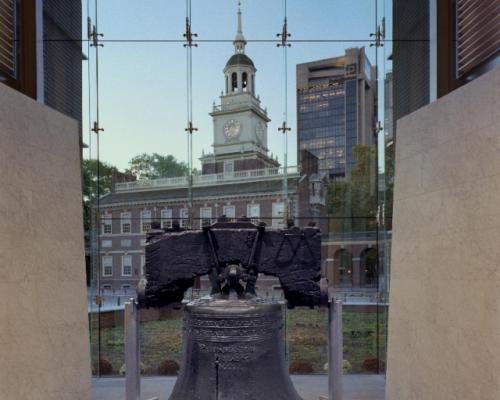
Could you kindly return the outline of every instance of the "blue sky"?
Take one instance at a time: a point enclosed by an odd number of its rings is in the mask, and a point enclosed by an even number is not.
[[[142,152],[172,154],[182,161],[187,160],[186,117],[186,50],[180,42],[126,42],[107,42],[99,52],[99,70],[100,122],[105,131],[100,134],[100,159],[124,169],[132,157]],[[289,165],[296,165],[295,64],[342,55],[347,47],[365,46],[371,62],[375,65],[375,49],[369,47],[370,34],[375,30],[375,0],[288,0],[287,7],[289,30],[294,40],[336,39],[342,42],[318,42],[294,43],[288,51],[288,119],[292,130],[289,137]],[[213,131],[211,118],[208,114],[223,88],[223,67],[234,51],[232,42],[236,29],[237,0],[192,0],[192,28],[201,40],[218,40],[218,42],[201,43],[193,51],[193,123],[199,130],[194,136],[193,151],[195,167],[202,150],[211,151]],[[269,125],[269,148],[282,161],[284,149],[282,135],[276,130],[283,120],[285,92],[283,53],[275,44],[251,41],[275,39],[283,24],[283,0],[242,0],[243,31],[248,42],[246,52],[253,60],[257,68],[256,90],[272,121]],[[181,40],[185,27],[186,0],[99,0],[98,5],[99,29],[107,40],[173,40]],[[95,137],[89,138],[87,120],[95,121],[95,52],[84,45],[84,52],[90,57],[84,68],[83,84],[84,96],[84,139],[91,145],[85,156],[96,156]],[[390,0],[378,0],[379,21],[386,11],[387,38],[390,38]],[[379,51],[379,78],[391,67],[383,60],[390,52],[390,46]],[[86,20],[88,6],[94,21],[94,0],[83,0],[83,13]],[[88,83],[87,65],[90,65],[90,87]],[[383,98],[379,97],[379,104],[383,105]],[[90,95],[90,114],[88,104]]]

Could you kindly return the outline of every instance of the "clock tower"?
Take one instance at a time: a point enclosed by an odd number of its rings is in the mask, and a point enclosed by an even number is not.
[[[246,159],[246,169],[260,169],[278,166],[278,162],[268,157],[267,138],[267,125],[270,121],[266,110],[261,107],[260,99],[256,94],[256,69],[254,63],[245,53],[246,41],[242,32],[242,15],[239,3],[237,14],[237,31],[234,41],[234,53],[227,62],[224,69],[224,90],[220,97],[220,106],[214,103],[213,110],[210,114],[213,118],[214,134],[214,153],[201,158],[202,164],[215,163],[215,173],[221,172],[217,165],[223,165],[226,160],[235,159],[235,171],[238,170],[236,160]],[[253,158],[256,162],[247,162]]]

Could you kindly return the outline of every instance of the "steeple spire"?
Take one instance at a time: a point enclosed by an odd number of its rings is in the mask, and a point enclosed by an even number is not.
[[[238,53],[244,53],[245,49],[246,41],[242,33],[241,2],[242,1],[238,0],[237,22],[237,31],[234,42],[233,43],[235,47],[235,52]]]

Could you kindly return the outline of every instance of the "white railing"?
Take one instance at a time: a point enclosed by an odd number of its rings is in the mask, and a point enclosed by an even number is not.
[[[233,111],[246,108],[250,105],[259,109],[263,113],[267,116],[267,109],[263,109],[260,105],[260,100],[250,96],[250,102],[246,99],[242,101],[238,101],[226,102],[225,103],[216,105],[215,103],[213,106],[213,112],[229,111]],[[247,94],[245,93],[239,93],[242,94]],[[235,97],[239,95],[234,95]]]
[[[193,176],[193,187],[197,187],[241,182],[282,179],[284,172],[284,167],[238,171],[215,174],[197,175]],[[188,186],[188,176],[165,178],[149,180],[141,180],[130,182],[115,184],[115,192],[138,191],[148,189],[179,188],[184,188]],[[286,168],[288,175],[292,176],[300,174],[296,166]]]

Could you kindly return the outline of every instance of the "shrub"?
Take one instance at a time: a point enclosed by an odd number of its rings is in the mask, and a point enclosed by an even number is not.
[[[94,365],[94,369],[95,371],[100,373],[100,375],[111,375],[113,372],[113,368],[112,363],[108,360],[104,358],[100,358],[99,361],[99,365],[97,365],[97,361]]]
[[[309,374],[313,372],[314,371],[312,363],[308,361],[302,360],[298,360],[290,363],[289,368],[289,373],[294,374]]]
[[[161,362],[158,368],[158,373],[161,375],[176,375],[180,369],[179,365],[176,361],[172,360],[166,360],[162,362]]]
[[[385,364],[381,361],[380,361],[376,358],[371,358],[363,360],[362,367],[361,365],[362,370],[374,373],[377,373],[379,370],[382,371],[385,369]]]
[[[148,366],[141,362],[140,365],[140,374],[145,374],[149,368]],[[123,364],[119,371],[120,376],[121,375],[125,375],[126,371],[126,364]]]
[[[347,360],[343,360],[342,365],[343,370],[343,374],[349,374],[352,370],[352,364]],[[328,371],[329,367],[329,363],[325,363],[323,369],[325,370],[323,371]]]
[[[343,368],[343,374],[349,374],[352,370],[352,364],[347,360],[343,360],[342,366]]]

